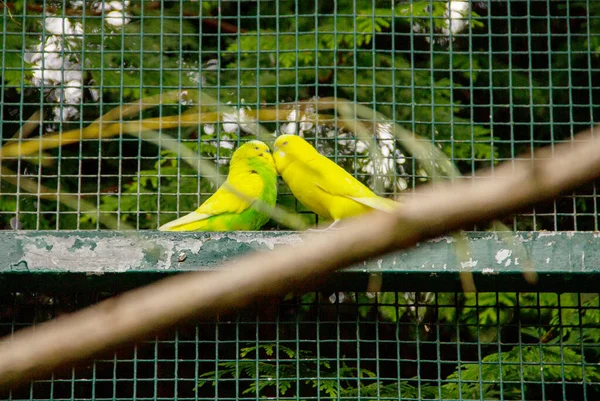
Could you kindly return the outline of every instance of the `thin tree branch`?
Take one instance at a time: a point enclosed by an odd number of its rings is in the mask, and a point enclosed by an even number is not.
[[[375,213],[344,223],[345,229],[309,235],[302,246],[280,248],[268,253],[257,253],[228,264],[211,273],[188,273],[169,278],[110,299],[78,312],[18,332],[0,344],[0,389],[8,389],[31,379],[47,376],[56,369],[87,360],[128,343],[137,341],[196,318],[207,319],[245,306],[259,298],[286,293],[299,287],[309,288],[318,280],[336,269],[399,249],[413,246],[419,241],[506,215],[540,201],[547,200],[600,176],[600,140],[590,131],[576,136],[572,142],[536,152],[534,159],[524,158],[496,167],[493,173],[487,172],[475,178],[438,183],[424,188],[405,200],[403,207],[392,214]],[[595,126],[596,133],[600,136],[600,129]]]

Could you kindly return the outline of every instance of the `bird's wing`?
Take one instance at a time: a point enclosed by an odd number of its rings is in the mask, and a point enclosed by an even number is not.
[[[193,212],[168,223],[160,227],[159,230],[164,231],[169,231],[177,227],[194,223],[212,217],[223,214],[240,214],[250,206],[251,201],[258,198],[264,187],[264,183],[258,174],[245,174],[242,176],[230,176],[224,184],[208,199]],[[244,197],[240,197],[237,193],[230,190],[230,186],[244,195]]]
[[[355,201],[371,208],[386,212],[391,212],[401,204],[393,200],[377,196],[378,197],[365,197],[361,198],[357,197],[349,197]]]
[[[216,215],[226,213],[241,213],[249,207],[251,202],[259,197],[262,192],[264,187],[264,183],[259,175],[251,173],[235,176],[230,176],[226,182],[227,185],[222,185],[217,192],[198,208],[196,212],[203,214]],[[236,193],[239,192],[245,196],[242,197]],[[228,189],[233,188],[235,191]]]
[[[323,159],[313,161],[315,164],[311,166],[311,172],[317,172],[314,176],[316,185],[324,191],[330,194],[351,199],[368,207],[382,211],[389,212],[397,207],[398,203],[390,199],[379,197],[363,184],[341,167],[334,162],[323,156]]]

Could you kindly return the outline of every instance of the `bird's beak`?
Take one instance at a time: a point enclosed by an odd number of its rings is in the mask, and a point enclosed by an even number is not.
[[[275,153],[278,149],[278,146],[274,145],[273,149]]]

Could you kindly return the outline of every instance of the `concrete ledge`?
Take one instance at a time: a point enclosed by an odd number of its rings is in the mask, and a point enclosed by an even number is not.
[[[266,252],[274,248],[302,243],[302,233],[278,231],[215,233],[168,233],[152,231],[129,232],[99,231],[0,231],[0,289],[17,291],[62,289],[72,291],[95,290],[118,291],[150,282],[170,274],[187,271],[212,271],[224,262],[253,251]],[[600,232],[516,232],[512,238],[532,261],[539,278],[537,285],[527,284],[522,276],[523,257],[496,234],[484,232],[468,232],[469,260],[458,261],[452,237],[444,237],[419,244],[412,249],[391,254],[383,258],[350,267],[333,275],[323,288],[342,291],[365,291],[370,274],[381,275],[382,291],[461,291],[459,273],[472,270],[478,291],[558,291],[597,292],[600,287]]]

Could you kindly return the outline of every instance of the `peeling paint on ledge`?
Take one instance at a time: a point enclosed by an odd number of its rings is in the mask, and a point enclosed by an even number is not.
[[[108,280],[106,275],[127,273],[156,275],[194,270],[214,271],[221,263],[251,252],[266,252],[282,246],[297,246],[303,242],[303,233],[278,231],[219,233],[167,233],[152,231],[131,232],[95,231],[36,231],[2,231],[0,235],[0,285],[4,285],[19,274],[39,281],[41,274],[49,277],[67,273],[82,274],[90,279],[103,277]],[[520,267],[524,257],[530,258],[542,281],[556,280],[556,291],[564,290],[564,283],[598,288],[600,284],[600,235],[595,232],[517,232],[512,239],[523,248],[524,254],[513,252],[512,248],[496,234],[487,232],[466,232],[470,252],[468,260],[458,260],[454,248],[454,239],[449,236],[423,242],[409,250],[404,250],[350,267],[335,274],[337,281],[351,280],[377,272],[383,274],[383,284],[392,283],[395,277],[403,284],[421,281],[423,287],[438,285],[442,288],[454,288],[459,272],[470,271],[477,277],[510,284],[522,280]]]
[[[43,271],[101,273],[107,272],[116,273],[145,270],[158,271],[165,271],[184,268],[183,264],[192,268],[199,257],[205,261],[197,266],[209,266],[250,251],[269,251],[277,246],[300,244],[302,239],[299,233],[290,233],[286,235],[259,235],[245,232],[225,233],[170,234],[165,235],[149,232],[4,232],[0,234],[0,251],[4,250],[7,257],[0,259],[0,273],[9,271],[35,272]],[[185,260],[179,260],[182,253],[186,255]]]

